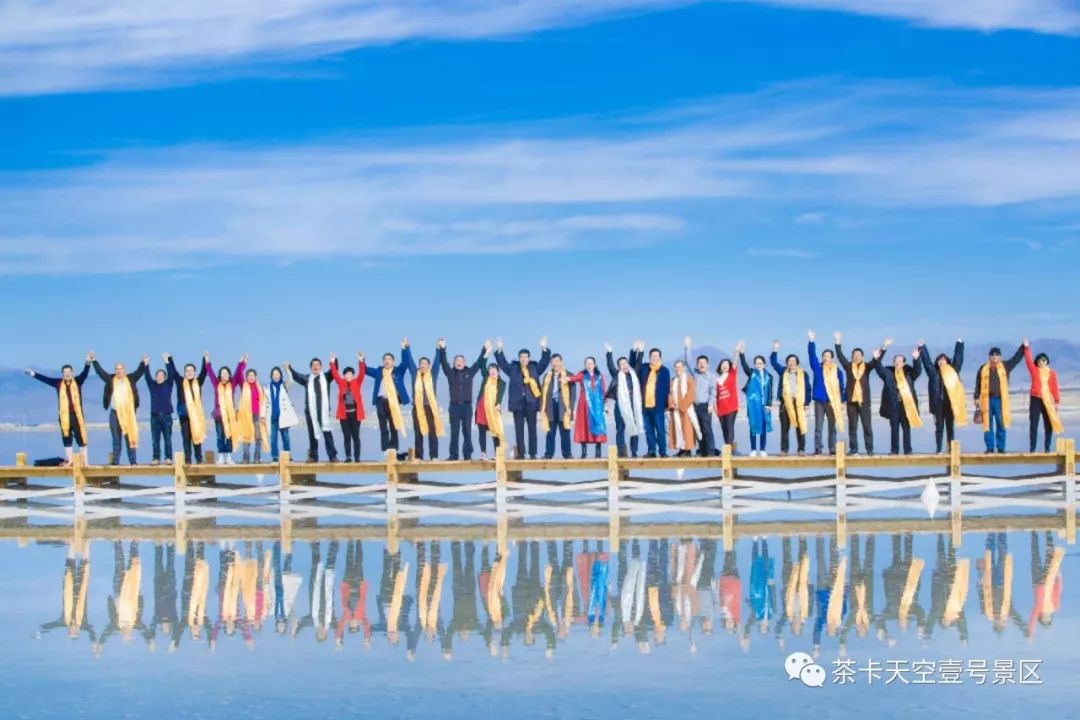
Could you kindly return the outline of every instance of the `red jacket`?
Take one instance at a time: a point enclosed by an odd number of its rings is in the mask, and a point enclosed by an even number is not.
[[[716,409],[718,417],[722,417],[731,413],[738,411],[739,405],[737,379],[737,371],[733,364],[723,385],[718,381],[716,391]]]
[[[351,382],[346,380],[339,374],[336,360],[330,364],[332,376],[338,387],[338,398],[336,414],[337,419],[342,420],[346,419],[345,397],[347,392],[352,394],[356,407],[356,414],[358,421],[363,421],[365,414],[361,391],[361,387],[366,375],[365,371],[366,367],[365,363],[361,362]]]
[[[1041,397],[1041,383],[1039,379],[1039,369],[1035,363],[1029,346],[1025,346],[1024,351],[1024,355],[1031,379],[1031,384],[1030,395],[1033,397]],[[1049,375],[1048,382],[1054,404],[1060,404],[1060,393],[1057,376],[1055,371],[1051,370]]]

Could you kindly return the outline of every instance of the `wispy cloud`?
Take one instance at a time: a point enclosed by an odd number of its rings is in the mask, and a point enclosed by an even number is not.
[[[551,28],[570,27],[614,16],[699,4],[702,0],[330,0],[189,0],[177,3],[136,0],[67,0],[63,2],[8,0],[0,5],[0,95],[38,94],[104,88],[152,86],[197,80],[226,68],[277,72],[286,63],[335,54],[353,49],[419,39],[468,40],[517,36]],[[799,9],[830,10],[896,19],[924,26],[990,30],[1012,29],[1061,34],[1080,33],[1080,11],[1073,0],[731,0]]]
[[[817,256],[816,252],[798,248],[764,247],[751,247],[746,252],[747,255],[755,257],[768,257],[798,259],[806,259],[813,258]]]
[[[489,128],[453,129],[454,136],[485,140],[446,139],[437,129],[336,144],[255,148],[183,147],[116,153],[93,165],[53,171],[0,174],[0,273],[99,272],[179,268],[256,259],[278,262],[338,255],[380,260],[434,254],[510,253],[571,250],[584,244],[661,243],[696,230],[707,233],[710,213],[753,203],[765,217],[799,218],[794,208],[825,207],[864,218],[878,210],[965,208],[966,212],[1024,203],[1040,208],[1039,224],[1055,221],[1048,205],[1080,205],[1080,138],[1062,130],[1080,123],[1080,92],[978,90],[904,85],[818,83],[774,88],[662,115],[586,122],[584,128],[561,122],[556,137],[549,126],[521,127],[498,136]],[[778,252],[767,241],[755,242],[751,253]],[[1024,228],[1012,228],[1006,238],[1031,237]]]
[[[826,213],[820,212],[804,212],[794,217],[792,220],[793,224],[806,225],[819,224],[823,222],[827,217]]]

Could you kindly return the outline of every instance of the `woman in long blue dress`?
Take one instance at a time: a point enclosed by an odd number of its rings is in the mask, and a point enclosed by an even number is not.
[[[764,356],[755,356],[753,368],[745,360],[745,345],[741,340],[735,350],[747,379],[743,389],[746,396],[746,405],[750,436],[751,456],[766,456],[766,434],[772,431],[771,402],[773,395],[773,378],[767,367]]]

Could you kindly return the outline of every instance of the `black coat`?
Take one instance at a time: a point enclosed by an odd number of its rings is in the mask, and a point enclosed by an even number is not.
[[[842,350],[841,344],[837,343],[834,347],[837,360],[841,365],[848,379],[845,389],[846,401],[851,402],[855,388],[851,361],[845,355]],[[862,387],[863,403],[870,402],[872,398],[870,386],[870,371],[875,370],[880,363],[880,359],[874,359],[871,355],[870,360],[866,360],[864,353],[864,360],[865,370],[859,382]],[[884,353],[883,347],[879,352]]]
[[[611,378],[605,394],[605,398],[617,401],[618,397],[618,390],[619,370],[612,352],[606,352],[607,367]],[[635,372],[634,368],[640,363],[639,351],[632,349],[627,357],[630,367],[629,372]]]
[[[451,404],[460,404],[471,403],[472,397],[473,380],[476,374],[485,367],[485,353],[482,348],[479,356],[473,365],[457,370],[447,359],[447,353],[445,348],[436,348],[436,361],[447,379],[449,387],[449,396]]]
[[[902,403],[892,365],[885,366],[881,361],[874,367],[883,383],[879,413],[881,417],[892,420],[895,413],[902,412]],[[905,363],[904,370],[917,409],[919,404],[915,381],[921,375],[921,366]]]
[[[95,371],[105,384],[103,394],[103,406],[106,410],[110,408],[112,392],[112,382],[115,377],[115,373],[109,373],[105,371],[95,358],[93,365]],[[130,381],[135,410],[139,408],[139,397],[137,389],[137,382],[148,370],[146,364],[139,362],[136,370],[127,373],[127,377]]]
[[[920,358],[921,364],[927,375],[927,392],[930,412],[936,416],[940,415],[947,399],[945,389],[936,363],[924,344],[920,349]],[[958,341],[955,345],[953,357],[949,360],[949,364],[959,373],[962,367],[964,348],[963,342]]]
[[[520,362],[508,362],[502,350],[496,350],[495,358],[502,372],[508,377],[508,407],[511,412],[520,411],[536,412],[539,408],[540,401],[525,384]],[[531,378],[539,385],[541,381],[541,377],[550,363],[551,353],[549,349],[544,348],[539,361],[530,360],[528,367]]]

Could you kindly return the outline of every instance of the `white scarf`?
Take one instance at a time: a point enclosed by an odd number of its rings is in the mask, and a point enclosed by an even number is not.
[[[626,574],[621,591],[621,604],[622,618],[624,622],[630,622],[634,627],[639,624],[643,616],[646,589],[644,565],[640,559],[634,558],[628,561]]]
[[[626,373],[619,371],[617,378],[617,410],[624,421],[626,434],[630,437],[636,437],[643,434],[644,428],[641,391],[638,376],[633,371]]]
[[[314,433],[329,432],[332,428],[330,421],[330,407],[329,386],[326,380],[325,373],[321,373],[309,375],[309,380],[306,387],[307,405]],[[315,391],[315,385],[318,381],[321,385],[322,406],[319,418],[313,415],[317,407]]]
[[[685,396],[688,390],[687,383],[688,374],[684,372],[676,375],[674,385],[676,401],[672,409],[672,425],[675,434],[676,448],[687,448],[683,435],[683,429],[681,420],[682,412],[678,406],[678,400]],[[693,428],[697,440],[701,439],[701,429],[699,425],[696,412],[692,408],[684,414],[688,417]]]

